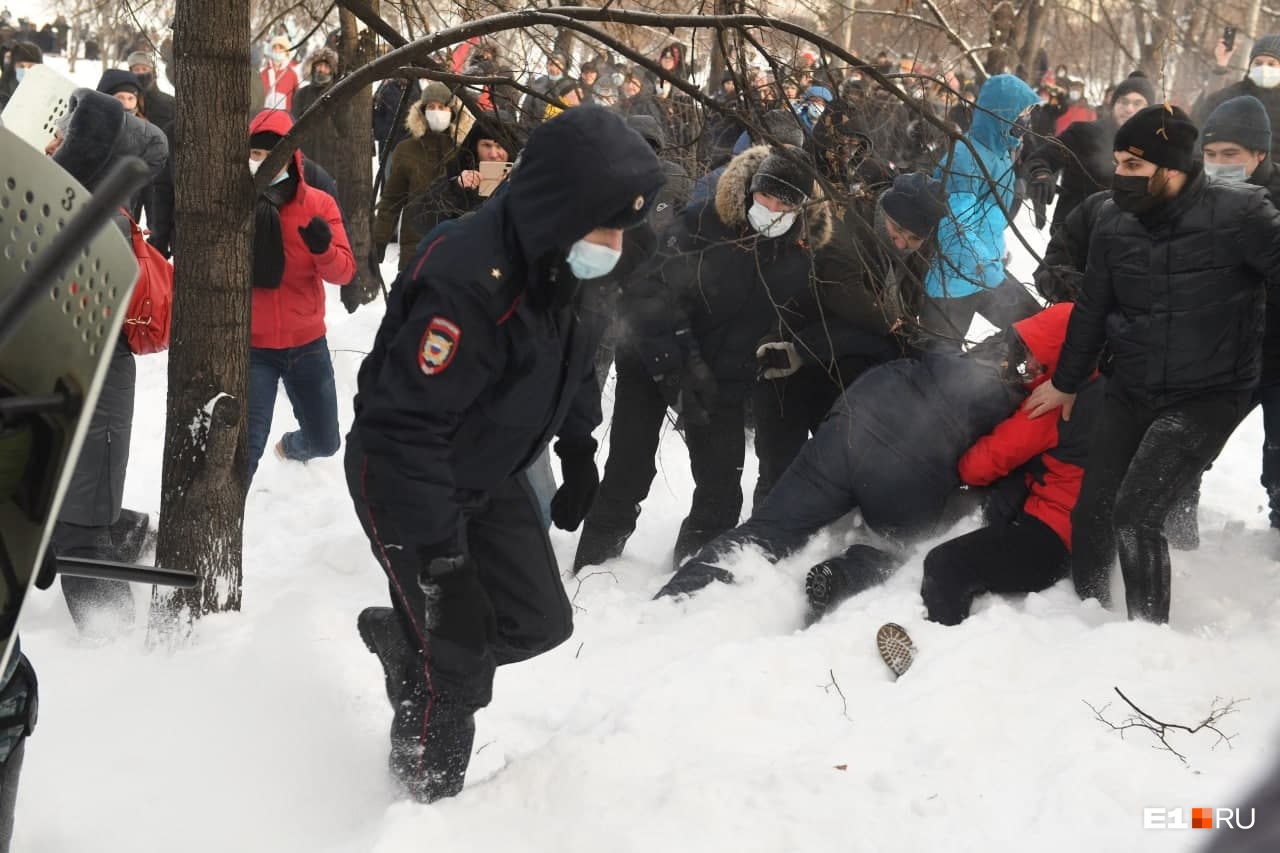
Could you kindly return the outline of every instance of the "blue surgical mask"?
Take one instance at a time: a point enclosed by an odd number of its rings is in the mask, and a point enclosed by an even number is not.
[[[284,181],[289,177],[287,168],[280,172],[271,182],[268,186],[273,186],[280,183]]]
[[[18,82],[22,82],[23,79],[27,70],[25,67],[16,67],[15,70],[15,77]]]
[[[1204,171],[1206,176],[1214,180],[1228,180],[1242,182],[1247,181],[1249,177],[1244,164],[1216,164],[1204,163]]]
[[[574,275],[579,279],[592,279],[604,276],[612,272],[621,258],[622,252],[613,248],[584,240],[579,240],[571,246],[567,256],[567,262]]]

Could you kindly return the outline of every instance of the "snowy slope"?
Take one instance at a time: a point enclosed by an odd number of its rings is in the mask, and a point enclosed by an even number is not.
[[[578,608],[576,635],[562,647],[532,662],[499,672],[493,706],[482,713],[468,786],[457,799],[427,807],[396,801],[384,767],[388,709],[377,664],[354,633],[359,609],[385,600],[385,587],[350,508],[339,456],[303,467],[265,458],[247,506],[244,612],[204,620],[197,643],[175,655],[145,652],[142,631],[104,646],[79,641],[57,591],[33,594],[22,627],[24,646],[42,676],[41,720],[27,751],[14,848],[25,853],[279,851],[390,853],[637,851],[1188,851],[1208,832],[1142,830],[1143,807],[1233,806],[1239,789],[1277,756],[1278,541],[1267,528],[1259,475],[1262,422],[1256,412],[1239,431],[1205,481],[1200,552],[1174,555],[1173,624],[1141,626],[1077,600],[1067,584],[1021,600],[983,600],[965,625],[945,629],[925,622],[918,594],[923,550],[885,586],[854,599],[817,627],[801,631],[804,570],[835,547],[826,537],[776,568],[746,554],[735,587],[718,586],[687,602],[649,601],[669,571],[669,552],[692,489],[686,456],[676,433],[664,436],[657,482],[625,557],[567,586]],[[1158,716],[1188,723],[1202,716],[1215,696],[1250,699],[1226,723],[1233,749],[1202,736],[1174,740],[1188,766],[1135,732],[1122,739],[1095,720],[1088,706],[1113,702],[1113,684]],[[141,358],[127,505],[158,511],[165,368],[164,355]],[[377,304],[348,317],[334,297],[328,315],[343,424],[349,423],[355,372],[380,318]],[[891,619],[914,633],[923,653],[908,676],[894,684],[875,653],[873,631]],[[556,551],[567,566],[577,537],[554,531]],[[272,439],[293,424],[282,393]],[[751,458],[743,481],[749,495],[755,468]],[[97,63],[85,63],[83,76],[96,80]]]

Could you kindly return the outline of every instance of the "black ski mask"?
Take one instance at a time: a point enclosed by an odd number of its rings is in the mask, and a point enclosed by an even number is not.
[[[1154,176],[1126,175],[1112,174],[1112,199],[1121,210],[1140,216],[1148,214],[1159,208],[1165,201],[1161,195],[1152,192],[1151,185]],[[1156,175],[1164,172],[1164,168],[1157,170]],[[1162,187],[1167,183],[1167,172]]]

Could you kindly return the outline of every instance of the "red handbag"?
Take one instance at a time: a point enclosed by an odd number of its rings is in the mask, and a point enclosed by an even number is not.
[[[139,275],[127,309],[123,330],[131,350],[139,356],[167,350],[170,340],[174,274],[172,266],[159,250],[147,243],[144,231],[122,207],[121,212],[130,220],[133,251],[139,267]]]

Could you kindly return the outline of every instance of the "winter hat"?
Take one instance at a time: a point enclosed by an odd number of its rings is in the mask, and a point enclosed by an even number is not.
[[[260,150],[270,150],[283,139],[282,135],[273,131],[265,130],[261,130],[251,133],[249,140],[249,148]]]
[[[793,154],[789,156],[775,149],[764,160],[751,179],[749,188],[750,192],[762,192],[771,195],[789,205],[799,206],[811,196],[813,180],[811,173]]]
[[[550,94],[557,98],[560,98],[579,89],[581,84],[576,79],[565,77],[555,83],[552,87]]]
[[[1114,106],[1117,100],[1127,94],[1134,93],[1142,95],[1149,105],[1154,104],[1156,100],[1154,89],[1150,81],[1144,76],[1131,75],[1116,85],[1112,94],[1110,104]]]
[[[948,194],[943,183],[921,172],[898,175],[891,188],[881,197],[881,205],[886,214],[905,229],[920,237],[931,234],[948,211]]]
[[[789,110],[775,109],[765,113],[761,120],[762,128],[769,138],[760,141],[773,145],[774,139],[778,143],[800,148],[804,143],[804,133],[794,113]]]
[[[1190,170],[1195,159],[1198,131],[1185,112],[1176,106],[1156,105],[1145,108],[1136,114],[1116,132],[1113,147],[1113,151],[1124,151],[1159,166],[1185,172]]]
[[[122,91],[130,91],[137,96],[144,91],[138,76],[124,69],[107,69],[103,74],[97,87],[98,91],[104,94],[113,95]]]
[[[1280,35],[1267,35],[1256,40],[1251,50],[1249,58],[1250,64],[1258,55],[1264,55],[1280,59]]]
[[[279,47],[286,51],[290,49],[289,39],[283,35],[272,37],[269,46],[272,49]]]
[[[1245,95],[1232,98],[1223,102],[1213,111],[1205,122],[1201,138],[1201,146],[1217,142],[1235,142],[1252,151],[1269,152],[1271,148],[1272,132],[1270,120],[1262,102],[1253,96]]]
[[[431,81],[424,88],[420,99],[420,103],[437,102],[448,106],[453,97],[448,87],[444,84],[438,81]]]
[[[137,65],[144,65],[154,69],[156,64],[152,56],[149,52],[140,50],[132,52],[126,59],[125,68],[131,68]]]
[[[33,43],[25,41],[18,41],[12,47],[10,57],[11,63],[24,62],[28,62],[38,64],[43,64],[43,55],[41,49]]]
[[[807,100],[811,98],[818,98],[829,104],[833,99],[830,89],[819,85],[813,85],[804,91],[804,99]]]
[[[113,158],[116,142],[125,127],[126,115],[119,101],[107,95],[85,88],[75,90],[69,101],[68,116],[62,142],[52,159],[88,190],[93,191]]]
[[[655,152],[660,152],[665,146],[665,134],[661,125],[653,116],[644,114],[634,114],[626,117],[627,124],[638,132],[648,142]]]

